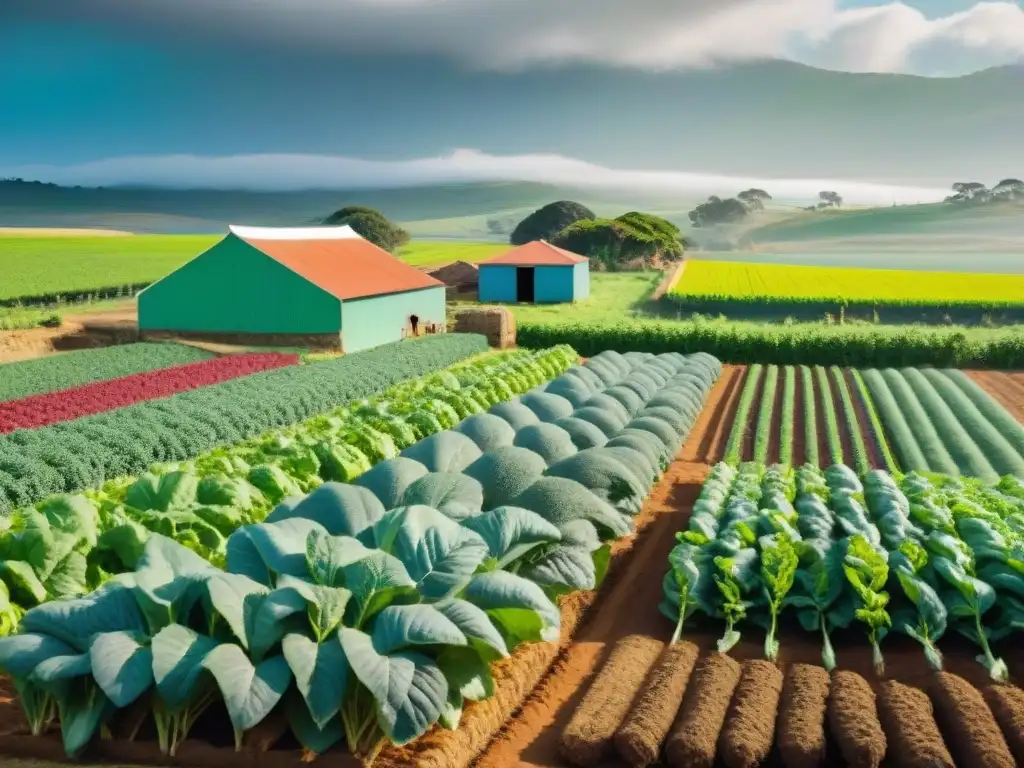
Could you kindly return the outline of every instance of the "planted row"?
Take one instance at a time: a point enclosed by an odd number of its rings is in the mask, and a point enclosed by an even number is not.
[[[33,503],[49,495],[100,486],[109,479],[143,473],[154,463],[187,460],[216,447],[239,442],[353,401],[376,394],[401,381],[423,375],[487,350],[486,338],[471,334],[446,334],[399,342],[332,360],[261,373],[57,425],[0,435],[0,514]]]
[[[779,613],[793,610],[804,629],[822,634],[824,666],[833,669],[836,658],[829,639],[833,630],[860,623],[872,648],[877,669],[883,671],[882,640],[891,629],[919,640],[930,665],[941,670],[941,655],[935,643],[952,628],[978,643],[982,661],[996,681],[1007,678],[1006,666],[991,651],[991,643],[1016,631],[1024,617],[1024,563],[1018,560],[1024,548],[1024,494],[1017,478],[1007,477],[996,487],[951,477],[931,481],[911,472],[899,481],[875,469],[861,479],[847,467],[837,465],[824,472],[807,465],[795,471],[746,463],[738,469],[723,464],[716,466],[696,503],[688,530],[679,534],[664,582],[663,613],[677,623],[677,635],[687,617],[697,612],[726,621],[719,650],[726,651],[738,641],[740,624],[749,620],[766,628],[765,655],[774,660],[778,647],[776,632]]]
[[[272,506],[287,496],[302,495],[328,480],[352,480],[377,462],[392,457],[419,439],[456,424],[461,417],[524,391],[570,366],[576,355],[570,348],[558,348],[536,353],[521,351],[487,356],[389,389],[385,395],[227,449],[219,449],[185,465],[156,466],[137,480],[114,481],[84,495],[58,496],[17,512],[0,538],[0,577],[7,586],[14,605],[26,608],[51,600],[83,594],[101,583],[107,574],[133,568],[150,531],[170,537],[214,562],[224,562],[226,537],[241,525],[262,520]]]
[[[961,371],[904,368],[864,371],[864,382],[878,408],[878,412],[901,468],[905,471],[960,474],[992,482],[1005,475],[1024,477],[1024,428],[996,401]]]
[[[68,389],[92,382],[113,379],[151,370],[195,362],[213,357],[211,353],[190,346],[170,343],[138,343],[95,349],[79,350],[37,359],[3,364],[0,379],[0,403],[37,394]]]
[[[269,353],[254,353],[215,358],[139,373],[124,377],[95,382],[60,391],[36,395],[0,403],[0,433],[8,433],[18,429],[29,429],[74,419],[226,381],[255,373],[298,364],[300,356],[293,354]]]

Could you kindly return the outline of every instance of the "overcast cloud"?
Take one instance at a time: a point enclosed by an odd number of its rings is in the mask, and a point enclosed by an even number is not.
[[[804,201],[816,200],[819,190],[837,190],[848,203],[866,205],[939,201],[947,194],[943,189],[820,179],[749,178],[679,172],[611,169],[558,155],[493,156],[471,150],[459,150],[447,156],[406,161],[372,161],[342,157],[274,154],[210,158],[190,156],[123,157],[71,166],[46,166],[0,167],[0,177],[22,177],[67,185],[102,186],[125,184],[186,188],[276,190],[384,188],[431,184],[482,181],[525,181],[568,186],[675,193],[685,198],[712,194],[732,195],[752,186],[768,189],[777,200]]]
[[[653,69],[679,69],[774,57],[840,70],[950,75],[1024,60],[1024,7],[1015,2],[979,2],[965,11],[932,18],[901,2],[846,9],[832,0],[145,0],[6,0],[0,15],[25,14],[50,21],[87,19],[133,25],[149,36],[216,34],[228,38],[252,39],[338,52],[439,54],[472,66],[502,70],[561,63],[593,63]]]

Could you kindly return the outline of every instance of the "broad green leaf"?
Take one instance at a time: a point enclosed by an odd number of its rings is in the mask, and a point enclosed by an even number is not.
[[[594,560],[590,552],[574,547],[556,547],[531,566],[521,571],[521,575],[556,594],[574,591],[594,589],[598,585]]]
[[[147,529],[140,524],[132,521],[128,521],[106,530],[100,535],[97,544],[97,550],[111,550],[126,570],[133,570],[137,568],[139,562],[143,555],[146,543],[150,535]]]
[[[231,573],[222,573],[208,579],[207,588],[213,609],[225,620],[235,636],[246,650],[252,650],[254,638],[256,615],[269,593],[266,587],[245,576]]]
[[[189,705],[201,685],[204,672],[203,662],[210,652],[219,645],[218,641],[178,624],[173,624],[164,628],[152,638],[153,675],[159,695],[170,711],[175,712]]]
[[[36,509],[43,514],[53,529],[73,536],[77,539],[83,541],[90,547],[96,545],[99,519],[95,506],[84,496],[80,494],[69,495],[64,494],[51,497],[38,503]]]
[[[395,744],[401,746],[417,738],[438,721],[448,699],[448,684],[441,669],[425,655],[411,652],[401,652],[386,656],[378,654],[369,635],[354,629],[342,628],[339,634],[340,641],[355,675],[374,697],[379,723],[386,736]]]
[[[92,680],[86,677],[73,680],[56,696],[58,704],[63,744],[66,754],[73,758],[77,757],[93,738],[101,723],[114,708],[112,703]]]
[[[314,722],[305,702],[297,691],[292,690],[286,698],[286,709],[289,725],[293,733],[303,747],[310,752],[317,755],[324,754],[335,744],[342,740],[344,736],[340,717],[333,717],[321,728]]]
[[[142,511],[152,510],[161,512],[188,507],[196,501],[198,486],[198,477],[191,472],[174,471],[160,477],[147,473],[141,476],[133,485],[129,487],[125,496],[125,503],[129,506]]]
[[[506,632],[512,632],[511,638],[516,642],[508,642],[511,635],[504,634],[510,650],[519,642],[525,639],[541,639],[554,642],[558,640],[560,633],[560,611],[544,593],[540,586],[522,577],[502,571],[477,574],[469,583],[464,591],[463,598],[486,611],[492,618],[499,620]],[[533,633],[533,626],[539,626],[540,638],[527,637],[519,632]],[[535,622],[530,614],[537,617]]]
[[[35,605],[46,602],[48,598],[46,588],[38,578],[35,571],[29,563],[24,561],[8,560],[0,562],[0,575],[8,586],[12,595],[17,602],[23,605]]]
[[[490,649],[485,655],[495,654],[495,658],[508,656],[508,650],[504,640],[484,610],[466,600],[458,599],[450,599],[434,604],[435,608],[442,613],[469,639],[470,643],[479,649],[483,646]]]
[[[422,506],[395,508],[373,526],[374,538],[378,546],[401,560],[409,574],[417,583],[417,587],[426,600],[441,600],[460,590],[487,556],[487,545],[478,535],[449,519],[436,510]]]
[[[81,652],[87,651],[95,633],[120,631],[143,632],[146,627],[132,590],[118,584],[109,584],[84,597],[44,604],[29,611],[22,618],[21,631],[48,635],[65,642]]]
[[[306,562],[309,577],[314,583],[327,586],[342,586],[339,582],[342,569],[346,566],[370,556],[371,551],[355,538],[328,535],[323,529],[314,529],[309,532],[306,543]]]
[[[268,658],[255,667],[239,646],[232,644],[222,644],[208,653],[201,665],[212,674],[220,690],[237,737],[241,733],[252,728],[268,716],[284,694],[291,682],[292,674],[283,656]]]
[[[282,576],[278,581],[279,587],[275,592],[285,589],[290,589],[305,600],[310,624],[318,641],[322,640],[336,628],[343,619],[347,605],[352,596],[351,592],[344,588],[311,584],[295,577]],[[290,601],[285,601],[290,605]]]
[[[467,643],[466,638],[456,625],[432,605],[426,604],[412,604],[414,605],[390,606],[382,610],[377,616],[374,622],[372,635],[375,651],[384,655],[416,645],[450,645],[461,646]]]
[[[14,679],[24,678],[31,674],[38,664],[49,658],[61,656],[74,656],[76,648],[47,634],[25,633],[0,638],[0,668]]]
[[[312,521],[299,518],[290,518],[277,523],[248,526],[235,532],[228,540],[226,549],[227,555],[227,571],[244,575],[264,585],[272,586],[274,578],[279,574],[303,577],[307,576],[306,545],[309,533],[314,530],[323,530],[322,526]]]
[[[142,643],[145,634],[120,631],[103,633],[95,635],[89,650],[92,673],[97,684],[115,706],[119,708],[127,707],[153,686],[153,655],[149,646]]]
[[[462,698],[473,700],[483,700],[494,695],[494,683],[490,671],[490,663],[481,657],[472,647],[453,647],[449,646],[441,650],[437,658],[437,663],[444,674],[450,688],[458,691]]]
[[[39,663],[31,674],[31,681],[53,690],[62,690],[60,684],[76,678],[91,676],[91,661],[87,652],[79,654],[56,656],[44,660]]]
[[[314,724],[319,729],[324,729],[332,718],[338,714],[348,686],[349,663],[337,638],[333,637],[319,644],[302,635],[293,633],[285,636],[282,642],[283,655],[295,678],[296,684]]]
[[[80,596],[88,591],[87,577],[87,562],[86,557],[83,553],[76,551],[69,551],[60,561],[56,562],[45,581],[45,587],[50,599],[57,600]]]
[[[465,521],[463,526],[477,533],[487,543],[489,556],[497,560],[497,568],[505,568],[539,546],[549,543],[557,542],[563,537],[559,529],[537,514],[518,507],[501,506]]]

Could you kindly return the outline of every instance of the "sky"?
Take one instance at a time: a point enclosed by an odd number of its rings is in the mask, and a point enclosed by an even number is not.
[[[487,102],[487,90],[500,91],[505,99],[531,94],[531,110],[554,110],[565,102],[557,90],[586,76],[589,87],[644,73],[688,75],[779,59],[842,72],[897,73],[944,79],[1024,60],[1024,6],[1013,1],[927,0],[881,3],[876,0],[258,0],[1,0],[0,5],[0,175],[21,175],[35,167],[80,168],[84,180],[90,163],[126,157],[140,158],[138,167],[167,168],[166,158],[182,154],[210,158],[320,154],[369,160],[420,160],[464,149],[463,134],[488,145],[468,148],[504,157],[564,150],[565,142],[520,137]],[[467,103],[484,103],[477,133],[463,131]],[[616,156],[581,158],[614,164]],[[453,124],[446,126],[441,111],[451,111]]]

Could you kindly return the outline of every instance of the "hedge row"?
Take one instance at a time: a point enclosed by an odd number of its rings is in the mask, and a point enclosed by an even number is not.
[[[292,424],[347,402],[367,397],[406,379],[415,378],[487,350],[486,337],[473,334],[451,334],[404,341],[328,361],[266,372],[72,421],[33,430],[19,430],[0,437],[0,512],[32,503],[48,495],[97,486],[112,478],[142,473],[154,463],[185,460],[216,447],[255,437],[273,428]]]
[[[44,358],[0,365],[0,402],[77,387],[91,382],[109,380],[139,373],[208,359],[215,355],[190,346],[170,343],[138,343],[126,345],[76,351]]]
[[[518,343],[524,347],[541,348],[563,343],[570,344],[582,355],[591,356],[603,350],[690,353],[700,351],[710,354],[727,363],[792,365],[805,364],[862,367],[899,367],[931,365],[937,367],[1010,369],[1024,367],[1024,333],[1017,331],[994,332],[972,339],[959,330],[926,330],[917,328],[883,329],[860,326],[792,325],[762,326],[705,322],[622,321],[614,324],[587,324],[519,323],[517,333]]]

